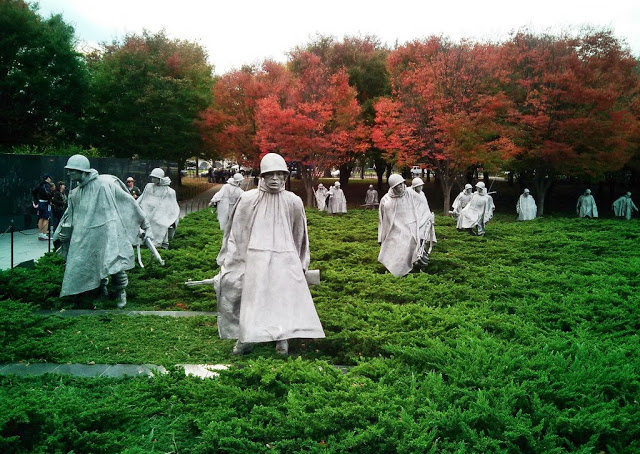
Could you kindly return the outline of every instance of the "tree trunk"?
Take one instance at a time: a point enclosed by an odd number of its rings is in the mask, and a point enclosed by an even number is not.
[[[382,191],[383,179],[386,167],[386,162],[382,159],[376,159],[374,162],[376,174],[377,176],[377,188],[380,193]]]
[[[544,172],[537,171],[534,178],[534,182],[536,193],[537,216],[544,216],[544,208],[545,198],[548,190],[553,182],[553,178],[549,175]]]
[[[313,171],[300,163],[298,166],[305,191],[305,207],[313,207],[313,186],[315,182],[313,179]]]
[[[454,179],[450,178],[448,170],[444,172],[438,168],[435,173],[436,179],[439,180],[440,184],[443,194],[443,214],[448,215],[451,204],[451,190],[454,184]]]
[[[348,163],[346,164],[342,164],[339,168],[340,172],[339,179],[340,183],[343,188],[347,186],[350,177],[353,169],[353,163]]]

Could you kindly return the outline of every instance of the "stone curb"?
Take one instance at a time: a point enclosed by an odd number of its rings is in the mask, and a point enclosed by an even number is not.
[[[31,376],[40,376],[46,374],[60,374],[92,378],[101,378],[105,377],[112,378],[135,377],[143,376],[152,377],[157,374],[162,375],[168,373],[167,369],[163,366],[148,364],[72,364],[41,363],[0,363],[0,375]],[[219,371],[230,369],[230,365],[218,364],[176,364],[176,368],[181,367],[187,375],[191,375],[202,378],[214,378],[219,376]],[[346,374],[353,366],[334,365],[333,367]]]
[[[33,312],[34,314],[42,316],[54,316],[67,317],[90,316],[119,315],[128,315],[132,316],[137,315],[150,316],[186,317],[207,316],[213,317],[217,316],[217,312],[195,311],[146,311],[124,310],[68,310],[38,310]]]

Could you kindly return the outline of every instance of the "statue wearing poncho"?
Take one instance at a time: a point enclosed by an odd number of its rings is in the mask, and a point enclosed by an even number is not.
[[[170,178],[164,176],[164,172],[159,168],[155,168],[151,174],[152,182],[147,184],[142,195],[136,200],[149,221],[154,245],[167,248],[169,243],[173,236],[178,225],[180,213],[180,208],[178,204],[175,191],[169,186],[171,182]]]
[[[379,211],[378,240],[381,246],[378,260],[395,276],[404,276],[412,270],[414,264],[423,254],[425,240],[436,240],[433,231],[433,215],[429,210],[424,196],[412,190],[406,190],[403,179],[400,175],[394,174],[389,177],[390,188],[388,193],[383,196],[380,202]]]
[[[369,185],[369,187],[366,193],[365,202],[365,207],[370,208],[375,208],[375,206],[379,205],[378,193],[375,189],[373,185]]]
[[[328,191],[321,182],[318,186],[317,190],[315,192],[315,197],[317,205],[319,211],[324,211],[326,206],[326,201],[328,193]]]
[[[218,324],[220,337],[224,339],[239,339],[233,353],[245,352],[244,346],[256,342],[279,341],[279,345],[285,345],[280,353],[287,353],[286,339],[295,338],[324,338],[324,333],[313,303],[305,276],[310,260],[306,218],[302,200],[296,195],[283,189],[287,168],[282,158],[277,154],[285,170],[277,172],[262,172],[259,187],[243,193],[232,211],[217,262],[221,268],[220,272],[214,279],[218,304]],[[275,154],[269,153],[263,158],[263,162]]]
[[[460,213],[466,206],[473,196],[472,192],[473,188],[470,184],[466,184],[463,191],[461,191],[455,199],[452,205],[452,210],[448,212],[452,217],[457,220],[457,229],[462,229],[461,222]]]
[[[124,291],[127,281],[125,271],[134,267],[134,254],[133,245],[137,243],[140,230],[148,227],[143,212],[124,184],[113,175],[99,175],[95,169],[89,169],[88,159],[82,156],[86,162],[87,170],[78,170],[68,167],[70,176],[75,171],[79,185],[71,191],[68,200],[68,206],[52,239],[68,243],[65,271],[60,296],[77,294],[104,286],[109,275],[119,275],[118,290],[122,292],[120,307],[127,303]],[[73,229],[69,239],[61,230],[64,227]]]
[[[327,201],[326,208],[327,212],[331,214],[342,213],[347,213],[347,202],[345,197],[344,192],[340,187],[340,182],[335,182],[333,186],[328,190],[329,200]]]
[[[591,193],[591,189],[586,189],[584,193],[578,199],[576,207],[576,212],[579,217],[584,218],[582,217],[597,218],[598,216],[598,212],[595,200]]]
[[[240,186],[240,185],[244,178],[241,173],[236,173],[233,178],[229,178],[227,182],[212,198],[210,202],[210,206],[215,206],[220,227],[220,230],[225,230],[227,226],[232,208],[243,193],[244,192]]]
[[[492,197],[487,194],[485,184],[479,181],[476,185],[477,190],[472,196],[465,208],[461,210],[460,215],[459,225],[461,229],[468,229],[470,233],[481,236],[485,234],[485,225],[492,219],[495,208]]]
[[[615,216],[620,217],[625,217],[628,221],[631,217],[634,210],[638,212],[638,209],[631,199],[631,192],[627,192],[627,193],[616,200],[612,205]]]
[[[537,212],[537,206],[534,199],[530,194],[530,192],[528,189],[524,189],[524,193],[520,195],[516,207],[516,211],[518,215],[517,220],[520,221],[532,220],[536,218]]]

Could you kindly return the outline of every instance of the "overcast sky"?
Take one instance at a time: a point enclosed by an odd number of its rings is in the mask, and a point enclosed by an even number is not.
[[[41,16],[58,13],[75,28],[78,39],[90,46],[121,39],[128,33],[139,33],[144,29],[154,32],[165,29],[168,36],[197,42],[206,49],[217,74],[268,58],[285,61],[287,52],[297,45],[303,45],[318,33],[341,38],[346,35],[373,34],[389,45],[426,37],[433,34],[441,34],[457,40],[464,37],[476,39],[505,39],[511,31],[527,26],[536,31],[556,31],[588,25],[611,28],[619,38],[625,40],[636,57],[640,56],[640,0],[536,0],[529,2],[514,0],[387,0],[317,0],[312,2],[300,0],[228,0],[223,2],[198,0],[43,0],[39,1]]]

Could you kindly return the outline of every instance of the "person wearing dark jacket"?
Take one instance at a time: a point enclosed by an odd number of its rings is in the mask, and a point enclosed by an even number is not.
[[[52,230],[55,230],[66,208],[67,204],[66,186],[64,181],[59,181],[56,186],[56,190],[53,192],[51,200],[52,216]]]
[[[50,207],[51,195],[50,186],[51,182],[51,178],[49,174],[45,174],[42,181],[33,191],[33,199],[34,205],[37,205],[38,227],[38,239],[46,242],[49,238],[48,234],[49,220],[51,216],[51,211]]]

